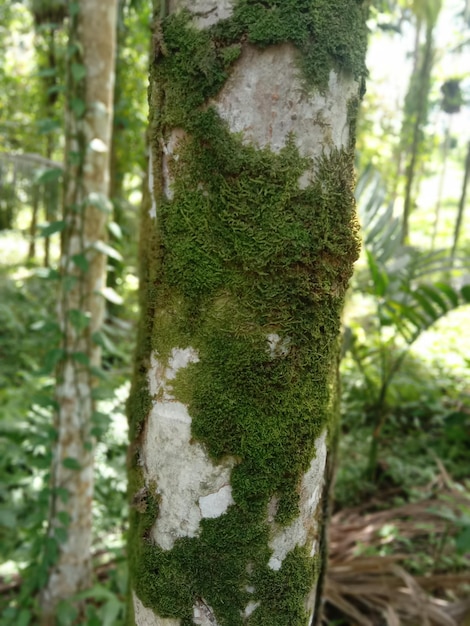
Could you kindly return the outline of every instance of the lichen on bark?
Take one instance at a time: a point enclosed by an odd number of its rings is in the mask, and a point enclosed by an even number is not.
[[[198,623],[201,601],[220,626],[306,626],[313,607],[312,589],[321,564],[317,545],[321,519],[294,536],[291,548],[273,563],[274,536],[294,526],[302,508],[301,487],[335,411],[336,371],[341,310],[358,247],[353,191],[354,122],[364,77],[365,27],[363,6],[356,0],[319,0],[251,2],[240,0],[232,3],[229,17],[207,25],[185,8],[171,14],[158,26],[162,41],[151,69],[150,102],[150,137],[157,221],[146,215],[145,272],[153,266],[152,277],[144,282],[145,298],[136,377],[129,407],[133,435],[130,496],[145,491],[146,505],[132,508],[130,553],[133,588],[141,603],[162,618],[178,618],[182,626]],[[170,549],[163,549],[155,539],[155,522],[159,514],[159,485],[150,490],[144,459],[150,445],[148,420],[155,419],[161,397],[151,397],[147,376],[154,358],[166,368],[175,348],[194,350],[198,357],[171,377],[171,400],[184,405],[190,418],[193,445],[202,445],[212,463],[230,465],[231,505],[218,517],[201,519],[197,533],[178,537]],[[300,94],[298,101],[323,99],[327,104],[311,108],[311,123],[321,145],[313,157],[292,125],[275,145],[268,123],[262,139],[243,127],[238,133],[221,95],[237,67],[251,54],[254,67],[266,48],[287,57],[298,69],[295,87]],[[345,84],[340,114],[328,118],[329,104],[336,104],[335,85]],[[334,122],[346,125],[346,133],[335,133]],[[273,86],[271,113],[279,113]]]

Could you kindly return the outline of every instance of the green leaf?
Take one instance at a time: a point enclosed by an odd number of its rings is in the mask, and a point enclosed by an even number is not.
[[[30,611],[26,609],[22,609],[19,614],[17,618],[15,620],[15,625],[18,626],[27,626],[31,623],[32,615]]]
[[[459,303],[458,295],[452,287],[447,283],[440,282],[436,282],[435,287],[437,288],[447,297],[454,307],[457,307]]]
[[[56,618],[59,626],[72,626],[76,621],[78,615],[78,611],[73,604],[68,601],[63,601],[58,604],[56,611]]]
[[[470,526],[466,526],[457,536],[455,540],[456,544],[457,551],[461,554],[465,554],[470,552]]]
[[[72,151],[72,150],[68,152],[68,160],[71,165],[73,165],[77,166],[81,164],[82,160],[82,153],[78,151]]]
[[[38,133],[42,135],[43,134],[48,134],[53,132],[62,128],[61,122],[55,119],[47,118],[37,122],[38,129]]]
[[[71,518],[70,514],[66,511],[60,511],[57,513],[57,517],[61,523],[65,526],[67,526],[70,524]]]
[[[0,526],[12,529],[17,525],[17,519],[16,514],[12,511],[0,507]]]
[[[434,285],[420,285],[417,291],[420,291],[427,295],[441,310],[442,314],[446,314],[449,310],[449,304],[442,296],[438,289],[435,288]]]
[[[62,465],[67,469],[73,470],[77,470],[77,471],[82,469],[82,467],[78,460],[76,458],[68,457],[62,460]]]
[[[109,423],[110,420],[108,415],[102,412],[98,411],[94,411],[92,414],[91,419],[94,424],[99,425],[103,425],[107,427]]]
[[[101,331],[97,331],[92,334],[92,340],[98,345],[108,352],[112,354],[117,354],[117,349],[113,342]]]
[[[49,77],[56,76],[57,74],[57,68],[55,67],[47,67],[49,68],[44,68],[40,70],[37,72],[37,76],[42,77]]]
[[[106,287],[101,290],[101,293],[105,299],[113,303],[118,305],[122,305],[123,303],[123,298],[113,289],[109,287]]]
[[[38,268],[34,271],[35,275],[45,280],[57,280],[60,278],[60,274],[57,270],[49,268]]]
[[[77,254],[72,256],[71,258],[74,264],[84,273],[88,271],[89,267],[89,262],[85,254],[81,253],[82,254]]]
[[[122,255],[113,247],[100,240],[93,243],[93,248],[105,255],[121,262],[123,259]]]
[[[77,277],[75,276],[65,276],[63,279],[63,288],[66,293],[68,293],[74,289],[78,281]]]
[[[46,353],[44,360],[44,365],[43,370],[47,373],[52,372],[61,359],[65,358],[65,353],[64,349],[60,348],[54,348]]]
[[[78,351],[77,352],[73,352],[71,355],[73,360],[80,364],[85,366],[89,366],[90,361],[89,357],[86,353]]]
[[[67,540],[68,536],[67,529],[63,527],[55,527],[54,530],[54,535],[57,539],[59,543],[65,543]]]
[[[94,207],[103,212],[107,214],[112,213],[113,208],[112,204],[109,199],[105,194],[95,192],[91,192],[88,196],[86,201],[88,205]]]
[[[55,402],[52,393],[38,393],[33,396],[32,402],[40,407],[46,408],[55,407]]]
[[[466,285],[462,287],[460,291],[463,298],[466,303],[470,303],[470,285]]]
[[[80,11],[80,3],[75,1],[69,3],[69,10],[70,16],[77,16]],[[70,48],[74,47],[73,48],[73,52],[79,51],[79,48],[77,44],[73,44],[68,47]]]
[[[39,184],[58,181],[62,177],[63,173],[63,169],[60,167],[54,167],[43,170],[41,174],[37,177],[36,182]]]
[[[123,604],[114,596],[101,608],[100,612],[103,626],[112,626],[117,623],[117,618],[120,612],[123,608]]]
[[[86,104],[82,99],[78,98],[72,98],[70,104],[71,109],[77,118],[82,118],[85,113],[86,109]]]
[[[425,293],[420,293],[417,289],[413,294],[413,298],[417,301],[425,313],[427,313],[433,321],[437,320],[441,316],[438,311],[436,311],[427,297]]]
[[[111,221],[108,225],[108,229],[111,234],[117,239],[122,239],[122,232],[121,228],[117,222]]]
[[[101,386],[99,386],[92,389],[91,396],[94,400],[109,400],[113,393],[106,389]]]
[[[93,376],[102,380],[108,380],[108,377],[106,373],[102,367],[92,366],[90,368],[90,372]]]
[[[91,315],[82,311],[78,309],[73,309],[68,312],[68,316],[72,325],[76,330],[81,331],[87,328],[90,324],[91,319]]]
[[[388,277],[385,271],[381,270],[378,265],[372,253],[368,250],[366,250],[366,254],[370,273],[372,280],[374,290],[374,294],[383,297],[387,289],[388,283]]]
[[[45,545],[44,556],[46,563],[51,564],[55,563],[57,559],[58,553],[58,547],[57,542],[55,538],[48,535],[45,539]]]
[[[40,226],[40,237],[48,237],[56,233],[62,232],[66,227],[66,222],[63,220],[59,220],[52,222],[45,226]]]
[[[57,487],[54,491],[56,496],[58,497],[63,504],[67,504],[69,500],[70,496],[70,495],[69,491],[65,488],[61,487]]]
[[[64,93],[65,91],[65,86],[63,85],[54,85],[50,87],[49,87],[46,92],[47,95]]]
[[[83,64],[76,63],[72,63],[71,66],[71,70],[72,76],[75,82],[79,82],[85,78],[87,73],[86,68]]]

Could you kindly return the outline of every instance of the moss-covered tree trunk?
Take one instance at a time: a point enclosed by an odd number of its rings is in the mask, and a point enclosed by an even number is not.
[[[306,626],[312,619],[319,596],[317,583],[323,567],[322,534],[324,527],[325,469],[334,432],[338,340],[344,296],[359,248],[353,196],[354,123],[363,83],[366,38],[364,9],[357,0],[224,0],[171,0],[154,23],[150,94],[150,192],[143,218],[141,283],[142,309],[134,385],[129,403],[131,431],[130,472],[131,526],[129,551],[132,587],[131,623],[140,626],[186,626],[190,624],[237,626]]]
[[[54,624],[58,603],[63,600],[73,601],[72,596],[91,584],[91,557],[94,441],[92,425],[97,370],[100,364],[100,330],[103,321],[106,262],[104,243],[109,202],[107,198],[109,182],[109,152],[111,136],[116,18],[116,0],[80,0],[70,4],[69,77],[67,98],[65,180],[61,260],[61,285],[59,301],[59,320],[62,332],[62,341],[57,372],[56,399],[57,410],[55,426],[57,434],[51,470],[51,505],[46,556],[57,555],[51,564],[47,584],[42,595],[42,625]]]

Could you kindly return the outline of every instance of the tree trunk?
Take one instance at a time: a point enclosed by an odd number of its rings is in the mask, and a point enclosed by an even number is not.
[[[431,249],[434,250],[439,229],[439,225],[442,201],[443,198],[444,186],[446,175],[451,135],[451,130],[452,116],[448,114],[446,121],[445,135],[442,152],[442,165],[439,179],[437,196],[435,208],[435,213],[431,245]]]
[[[307,626],[318,612],[325,549],[323,538],[327,493],[326,469],[330,445],[335,435],[338,341],[344,297],[359,247],[353,192],[354,125],[365,73],[365,11],[356,0],[248,3],[241,0],[170,0],[169,13],[154,22],[150,94],[150,191],[143,217],[141,249],[141,318],[134,384],[128,407],[131,427],[130,474],[131,523],[129,552],[133,603],[130,623],[149,626],[210,625]]]
[[[49,524],[49,540],[56,543],[57,557],[50,567],[48,582],[42,596],[43,624],[53,624],[56,607],[61,600],[67,599],[90,584],[91,565],[90,554],[92,530],[93,460],[94,443],[91,425],[94,407],[93,393],[96,370],[100,363],[100,353],[96,335],[102,324],[104,308],[103,290],[106,277],[106,261],[99,244],[105,237],[105,222],[108,209],[109,151],[111,132],[116,16],[116,0],[81,0],[77,3],[78,13],[72,12],[69,48],[71,52],[68,94],[64,213],[65,228],[63,232],[61,270],[63,278],[59,304],[59,317],[63,334],[62,357],[58,367],[56,391],[57,413],[56,421],[57,439],[51,471],[51,508]]]
[[[464,213],[466,202],[466,198],[469,178],[470,176],[470,141],[467,148],[466,157],[464,167],[464,173],[462,185],[461,196],[459,202],[451,251],[451,255],[452,263],[454,263],[462,224],[463,222]]]
[[[409,236],[409,221],[413,206],[413,186],[420,159],[420,155],[424,138],[424,128],[427,118],[429,102],[430,82],[433,60],[433,41],[434,23],[426,26],[426,37],[420,66],[416,75],[411,77],[409,91],[407,95],[409,112],[404,114],[410,116],[404,123],[405,141],[409,143],[405,176],[404,202],[403,215],[402,243],[407,243]]]

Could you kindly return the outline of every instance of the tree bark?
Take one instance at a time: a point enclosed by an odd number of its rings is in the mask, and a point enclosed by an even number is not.
[[[63,235],[61,257],[62,284],[59,305],[59,318],[63,334],[62,357],[58,366],[56,390],[57,413],[56,424],[57,437],[51,470],[51,505],[48,540],[56,543],[57,557],[50,567],[48,582],[42,596],[42,624],[54,624],[57,604],[90,585],[91,579],[91,557],[93,477],[93,454],[94,444],[92,425],[96,368],[100,366],[100,351],[96,334],[102,325],[104,309],[103,290],[106,278],[106,259],[99,245],[104,240],[109,180],[109,151],[111,136],[116,18],[116,0],[80,0],[70,18],[70,58],[66,128],[66,151]]]
[[[354,127],[365,71],[365,11],[356,0],[248,3],[241,0],[172,0],[154,24],[150,93],[150,140],[149,193],[143,215],[141,250],[141,317],[134,383],[128,407],[131,430],[129,482],[131,521],[129,553],[132,590],[131,624],[151,626],[210,625],[305,626],[318,617],[320,584],[325,564],[324,536],[327,489],[326,469],[336,424],[338,339],[344,296],[359,248],[353,192]]]

